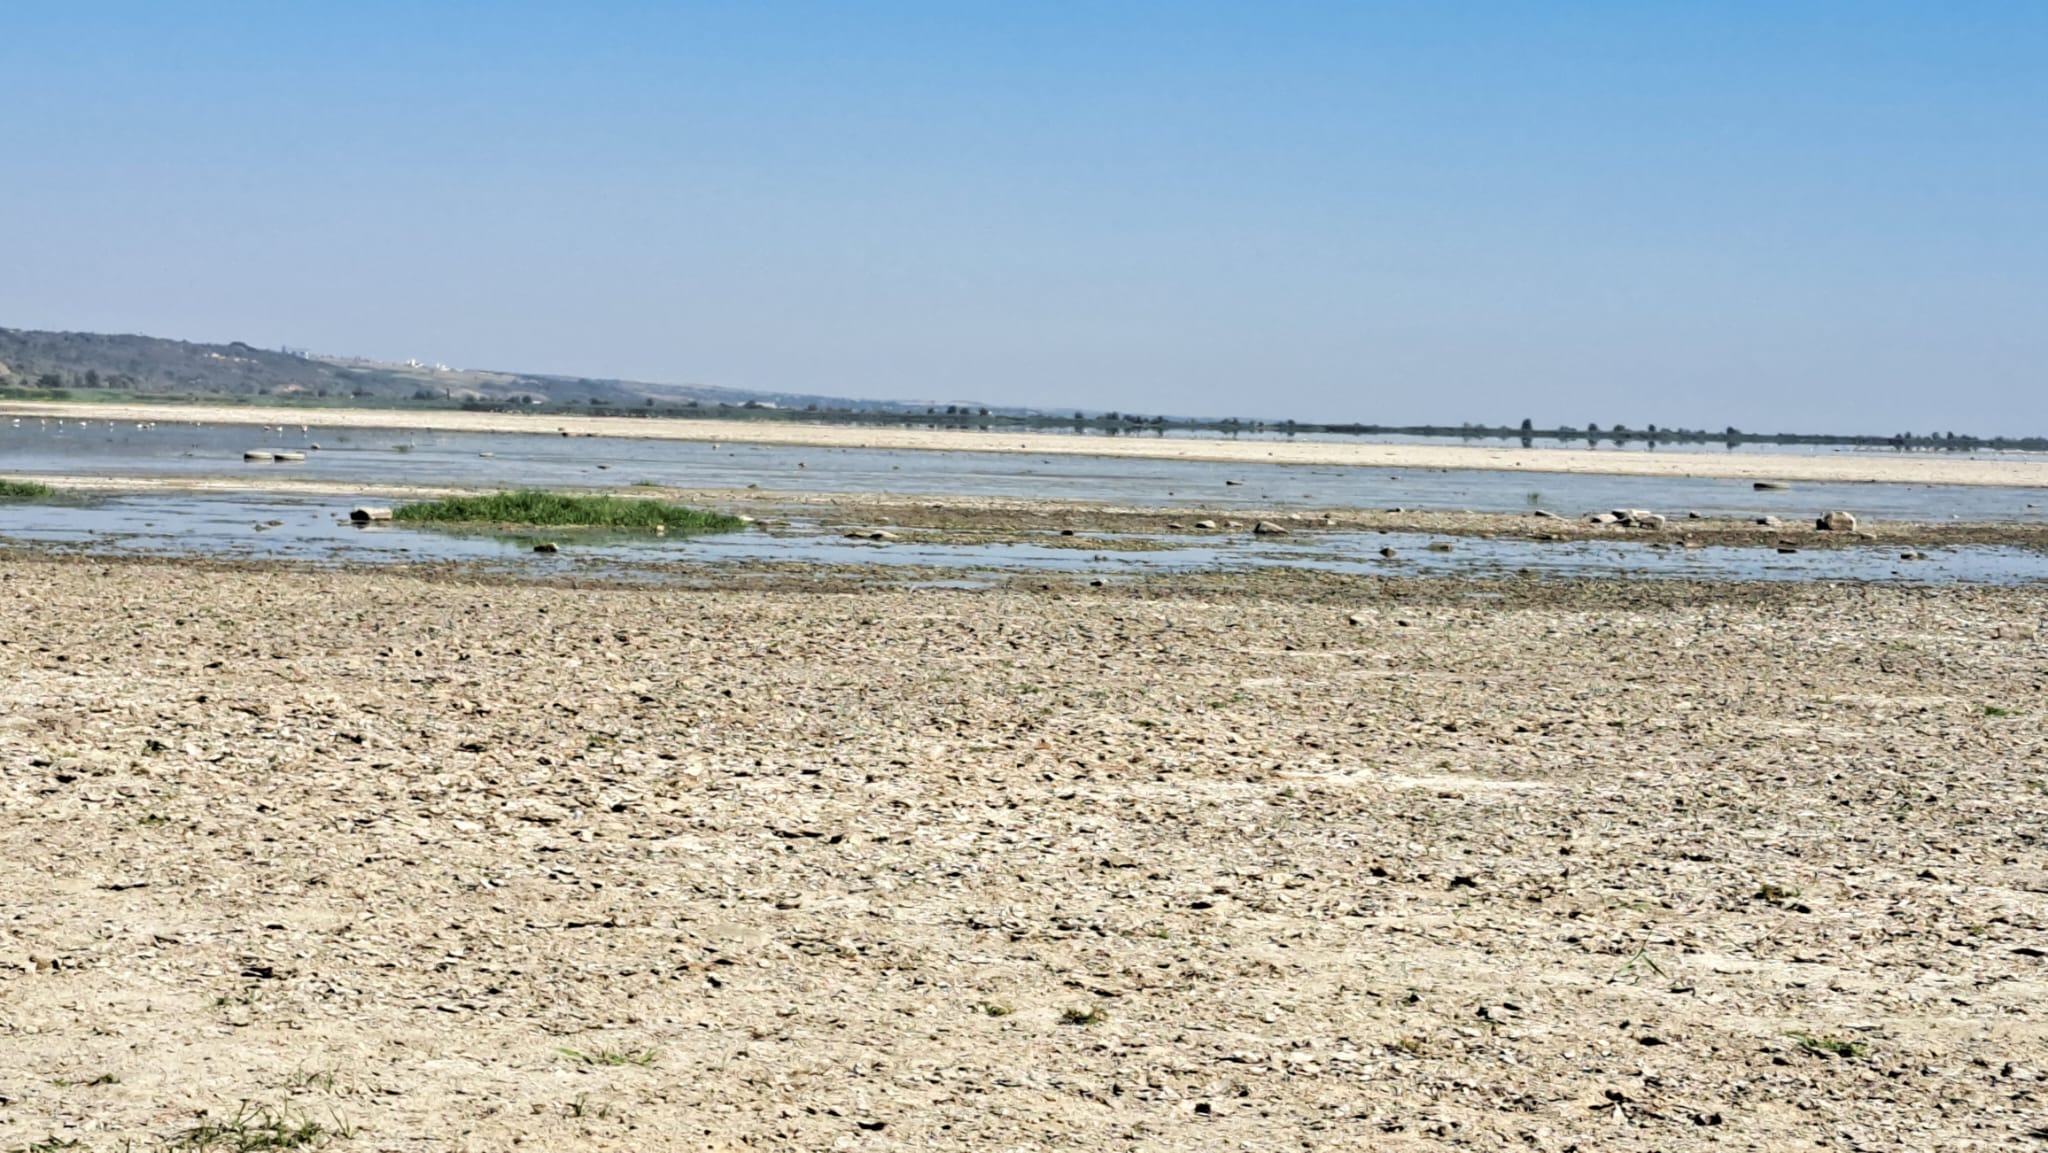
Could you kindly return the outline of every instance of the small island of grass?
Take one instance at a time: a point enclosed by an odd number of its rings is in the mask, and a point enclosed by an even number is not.
[[[671,533],[688,534],[733,531],[746,524],[740,518],[659,500],[600,495],[574,495],[532,491],[518,491],[406,504],[393,510],[393,521],[423,525],[586,528],[605,529],[661,528]]]
[[[0,479],[0,501],[26,501],[47,499],[54,495],[54,490],[46,485],[36,482]]]

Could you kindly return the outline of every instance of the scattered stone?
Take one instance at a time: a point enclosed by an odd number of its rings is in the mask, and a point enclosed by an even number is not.
[[[1541,519],[1559,519],[1556,514],[1544,509],[1539,508],[1530,513],[1533,517]]]
[[[1435,552],[1446,553],[1454,551],[1453,542],[1438,540],[1429,542],[1427,547],[1429,551]]]
[[[1815,521],[1816,529],[1822,531],[1855,531],[1857,522],[1854,515],[1846,511],[1827,511]]]
[[[1928,559],[1927,553],[1917,550],[1913,550],[1900,554],[1900,559],[1906,561],[1923,561]]]
[[[557,553],[560,551],[558,542],[541,542],[534,545],[532,551],[536,553],[547,554]]]
[[[1256,523],[1253,528],[1254,533],[1260,535],[1288,535],[1291,531],[1283,526],[1271,521],[1262,520]]]
[[[1217,522],[1205,519],[1194,522],[1194,528],[1201,530],[1213,530],[1217,528]]]
[[[1766,515],[1755,519],[1754,523],[1760,526],[1772,528],[1782,527],[1782,522],[1778,517]]]
[[[393,513],[389,507],[360,506],[350,510],[349,519],[353,522],[359,524],[374,522],[389,521],[393,519]]]
[[[1587,518],[1589,524],[1600,526],[1612,525],[1618,523],[1620,518],[1611,512],[1595,513]]]
[[[901,539],[900,535],[887,530],[875,529],[856,529],[845,532],[843,536],[848,539],[856,539],[878,541],[895,541]]]
[[[1398,556],[1397,550],[1391,547],[1384,547],[1379,550],[1379,554],[1384,558],[1394,558]]]
[[[1757,481],[1752,484],[1755,491],[1783,491],[1791,488],[1788,483],[1774,481]]]

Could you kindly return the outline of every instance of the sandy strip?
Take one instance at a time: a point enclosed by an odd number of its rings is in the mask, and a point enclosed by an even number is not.
[[[1852,453],[1826,456],[1768,455],[1666,451],[1602,451],[1445,445],[1199,440],[842,426],[773,422],[661,419],[509,413],[41,403],[0,403],[0,416],[292,426],[314,429],[410,429],[451,432],[517,433],[784,445],[838,449],[941,450],[1198,461],[1222,464],[1272,464],[1401,469],[1474,469],[1550,473],[1854,483],[1911,483],[2048,487],[2048,460]]]

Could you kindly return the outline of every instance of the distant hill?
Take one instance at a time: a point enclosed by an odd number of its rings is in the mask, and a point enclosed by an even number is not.
[[[205,344],[146,336],[0,329],[0,398],[10,391],[120,393],[166,398],[251,397],[379,402],[404,401],[642,405],[726,404],[801,408],[812,405],[858,411],[902,408],[905,403],[720,388],[395,363],[258,348],[245,343]]]

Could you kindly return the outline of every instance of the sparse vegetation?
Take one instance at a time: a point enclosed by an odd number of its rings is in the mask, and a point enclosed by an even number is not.
[[[347,1127],[338,1125],[331,1128],[294,1112],[265,1105],[253,1106],[245,1101],[231,1117],[221,1120],[208,1120],[173,1135],[164,1145],[164,1149],[200,1153],[258,1153],[262,1151],[317,1147],[334,1138],[350,1136]]]
[[[1062,1011],[1061,1022],[1068,1025],[1091,1026],[1103,1023],[1108,1019],[1107,1011],[1098,1006],[1086,1009],[1068,1008]]]
[[[418,524],[577,527],[588,528],[656,528],[682,534],[732,531],[744,526],[739,518],[664,501],[604,495],[577,495],[532,491],[514,491],[474,497],[460,497],[403,505],[393,510],[393,521]]]
[[[1994,718],[2010,717],[2015,715],[2017,711],[1999,706],[1989,704],[1982,706],[1982,714],[1987,717]]]

